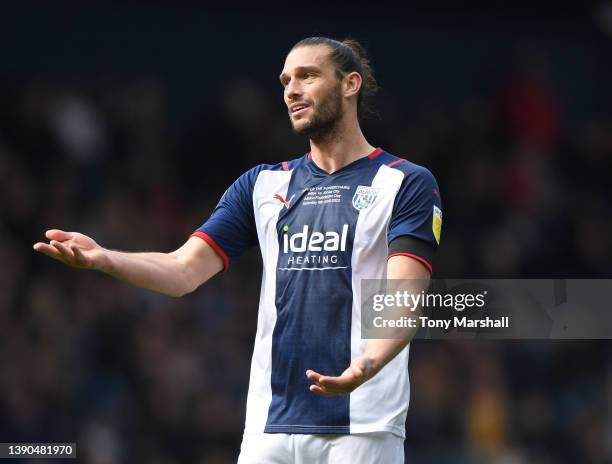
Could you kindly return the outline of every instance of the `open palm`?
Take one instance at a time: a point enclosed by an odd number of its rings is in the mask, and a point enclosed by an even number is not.
[[[38,242],[32,247],[37,251],[73,267],[89,269],[95,268],[102,254],[102,248],[91,238],[83,234],[76,232],[67,232],[56,229],[52,229],[47,231],[45,235],[49,239],[49,243]]]
[[[364,356],[360,356],[352,360],[351,365],[339,376],[326,376],[310,369],[305,372],[308,379],[314,382],[309,388],[311,392],[324,396],[332,396],[346,394],[350,393],[374,375],[371,361]]]

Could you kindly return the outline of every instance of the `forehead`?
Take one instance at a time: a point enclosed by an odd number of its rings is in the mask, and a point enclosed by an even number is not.
[[[292,50],[288,55],[287,55],[282,73],[289,73],[294,69],[300,67],[308,67],[315,66],[321,68],[332,67],[329,57],[331,51],[329,47],[325,45],[310,45],[308,46],[301,46]]]

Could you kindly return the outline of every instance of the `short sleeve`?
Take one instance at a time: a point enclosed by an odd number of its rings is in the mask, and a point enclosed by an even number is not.
[[[257,243],[257,238],[253,207],[253,189],[257,176],[261,169],[261,165],[248,171],[238,178],[224,193],[208,220],[191,235],[199,237],[208,243],[222,260],[224,265],[223,273],[228,269],[230,262],[237,258],[248,248]]]
[[[407,171],[397,195],[394,206],[388,232],[388,243],[393,254],[405,254],[421,260],[431,270],[430,261],[440,241],[442,221],[442,205],[438,185],[435,178],[430,171],[420,166],[413,165]],[[403,249],[407,247],[411,249]]]

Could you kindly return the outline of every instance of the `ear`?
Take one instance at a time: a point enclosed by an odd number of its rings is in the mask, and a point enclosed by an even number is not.
[[[360,74],[356,72],[352,72],[344,76],[342,84],[343,92],[343,97],[350,97],[358,94],[362,84],[362,78]]]

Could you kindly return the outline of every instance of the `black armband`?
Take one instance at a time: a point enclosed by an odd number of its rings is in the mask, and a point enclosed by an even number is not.
[[[409,256],[419,261],[427,267],[431,273],[432,270],[432,265],[431,265],[435,251],[435,247],[431,244],[423,240],[410,236],[399,236],[392,241],[389,245],[389,253],[388,258],[395,256]]]

